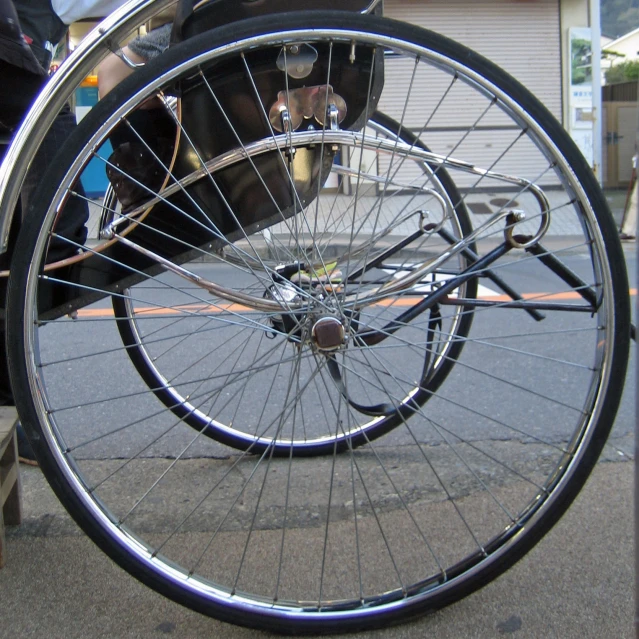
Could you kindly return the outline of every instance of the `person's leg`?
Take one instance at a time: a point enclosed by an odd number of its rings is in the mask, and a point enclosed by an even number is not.
[[[20,69],[0,59],[0,85],[2,89],[0,97],[0,126],[3,134],[11,135],[19,125],[25,113],[47,78]],[[4,318],[0,322],[0,404],[6,405],[13,404],[13,396],[10,386],[5,351]],[[10,261],[13,243],[10,242],[8,251],[0,257],[0,270],[8,270]],[[0,284],[1,307],[5,307],[4,297],[6,293],[6,277]],[[15,215],[12,236],[15,240],[16,231],[21,219],[21,215]],[[7,148],[3,147],[0,151],[0,162]],[[18,203],[18,211],[21,211],[21,203]]]
[[[34,158],[26,177],[21,191],[22,207],[22,220],[28,217],[30,207],[33,203],[33,197],[42,178],[54,159],[55,155],[77,126],[75,115],[71,111],[67,104],[57,116]],[[78,183],[74,188],[77,195],[69,198],[55,226],[55,234],[61,237],[52,239],[47,257],[47,262],[54,262],[76,254],[87,238],[87,224],[89,216],[88,205],[82,184]]]
[[[5,137],[11,135],[19,124],[25,112],[40,89],[44,79],[43,77],[19,70],[16,74],[16,67],[0,60],[0,84],[3,88],[0,104],[0,130]],[[6,355],[6,349],[4,317],[0,321],[0,405],[13,405],[14,401],[10,383]],[[35,463],[35,455],[22,427],[19,423],[17,427],[18,439],[18,453],[20,460],[29,463]],[[22,215],[15,215],[12,228],[8,251],[0,257],[0,270],[7,270],[10,262],[11,252]],[[6,292],[6,277],[0,281],[0,296],[2,300],[2,307],[5,307],[4,299]],[[7,149],[3,145],[0,149],[0,163]],[[17,211],[21,211],[21,203],[19,202]],[[18,81],[21,75],[22,82]]]
[[[39,0],[16,6],[9,2],[9,11],[4,13],[10,22],[15,39],[10,38],[8,44],[17,44],[19,51],[22,29],[29,37],[24,39],[31,42],[31,55],[23,54],[0,60],[0,132],[4,138],[12,136],[47,79],[45,71],[49,65],[50,56],[46,43],[57,42],[62,38],[66,28],[53,11],[49,0]],[[0,270],[7,270],[10,264],[11,254],[20,224],[25,222],[33,197],[45,171],[52,162],[57,151],[76,125],[75,118],[66,107],[57,117],[32,161],[22,186],[20,200],[12,222],[9,239],[9,250],[0,257]],[[86,201],[80,199],[66,206],[59,219],[56,231],[74,242],[83,244],[86,238],[86,222],[88,218],[88,207]],[[0,404],[13,404],[13,395],[9,379],[6,359],[4,315],[0,319]],[[21,461],[28,460],[35,464],[35,455],[22,427],[18,424],[18,450]],[[70,250],[68,241],[59,246],[53,245],[50,257],[55,260],[78,251],[74,245]],[[0,303],[5,307],[6,277],[0,281]],[[6,149],[4,145],[0,150],[0,162]]]
[[[98,83],[98,91],[100,99],[104,98],[110,91],[133,72],[134,68],[125,63],[121,57],[111,52],[99,66],[97,71]],[[136,64],[144,64],[146,60],[126,46],[121,50],[125,56],[132,62]]]
[[[18,215],[14,216],[10,238],[9,249],[6,254],[0,256],[0,269],[5,270],[9,267],[12,250],[20,223],[24,222],[34,195],[44,173],[53,160],[59,148],[72,132],[76,125],[75,117],[67,106],[58,116],[46,136],[28,171],[21,191]],[[0,102],[0,122],[3,132],[11,133],[16,130],[25,114],[48,78],[27,72],[12,65],[0,60],[0,84],[2,91]],[[71,199],[61,215],[55,231],[75,244],[59,240],[51,245],[50,262],[77,253],[76,243],[82,245],[86,239],[86,223],[88,219],[88,206],[86,201],[80,197]],[[5,354],[4,325],[3,319],[0,326],[0,404],[13,404],[13,396],[11,391]],[[6,277],[0,288],[3,308],[6,285]],[[77,191],[83,196],[82,188],[79,184]]]
[[[167,173],[165,167],[172,157],[175,138],[175,123],[158,99],[151,98],[127,118],[127,124],[115,128],[108,137],[114,149],[107,168],[107,176],[124,211],[129,210],[149,197],[149,191],[157,191],[165,180]],[[122,49],[122,56],[135,64],[144,64],[168,49],[172,24],[166,24],[134,40]],[[135,70],[118,55],[110,54],[98,67],[98,90],[101,100]]]
[[[0,103],[0,122],[4,131],[11,132],[16,130],[25,114],[48,78],[32,74],[0,60],[0,86],[2,86],[2,97]],[[20,218],[14,218],[14,222],[24,221],[43,175],[52,162],[57,152],[76,127],[75,116],[67,105],[57,116],[33,160],[25,178],[21,191]],[[56,227],[56,233],[73,242],[82,245],[86,241],[88,214],[88,207],[81,184],[77,189],[79,197],[70,199],[61,216]],[[49,256],[49,261],[56,261],[77,252],[77,247],[61,240],[52,244],[52,251]],[[6,269],[10,257],[10,251],[1,261]]]

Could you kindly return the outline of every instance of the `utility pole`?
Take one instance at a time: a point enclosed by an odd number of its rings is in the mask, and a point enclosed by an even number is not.
[[[590,16],[589,20],[591,29],[592,71],[593,138],[593,169],[599,183],[603,186],[602,137],[603,133],[602,124],[603,111],[602,107],[601,54],[601,0],[589,0]]]

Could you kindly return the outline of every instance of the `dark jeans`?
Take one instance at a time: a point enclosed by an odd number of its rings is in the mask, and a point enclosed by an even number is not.
[[[76,127],[75,116],[67,105],[58,115],[44,139],[27,173],[21,192],[20,201],[13,221],[8,252],[0,257],[0,268],[5,270],[9,266],[12,249],[20,224],[29,224],[29,207],[34,204],[33,197],[47,169],[51,165],[56,154]],[[33,74],[0,60],[0,133],[3,137],[14,133],[48,77]],[[73,197],[69,199],[55,227],[56,233],[82,246],[87,236],[88,207],[85,200],[82,185],[78,184],[74,188],[80,197]],[[4,343],[4,329],[0,330],[0,403],[8,403],[12,397],[8,379]],[[77,252],[77,247],[64,241],[53,239],[46,261],[57,261]],[[0,145],[0,160],[4,155],[6,148]],[[3,282],[2,289],[3,299],[6,287]]]

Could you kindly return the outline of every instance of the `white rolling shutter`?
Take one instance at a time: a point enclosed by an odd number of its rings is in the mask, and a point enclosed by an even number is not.
[[[384,0],[384,12],[386,16],[415,24],[443,34],[477,51],[502,67],[531,90],[557,118],[561,118],[562,109],[561,90],[561,54],[559,0]]]
[[[501,66],[531,90],[557,118],[562,116],[559,2],[555,0],[384,0],[385,15],[439,32],[477,51]],[[464,91],[456,88],[454,98],[431,119],[421,137],[433,151],[473,163],[484,168],[499,155],[495,149],[508,149],[508,166],[496,166],[492,169],[548,184],[554,182],[555,176],[548,173],[548,164],[544,166],[538,153],[532,153],[526,142],[518,142],[511,148],[515,135],[511,121],[497,108],[483,115],[476,97],[465,99]],[[418,118],[421,113],[432,114],[448,80],[440,73],[412,81],[414,70],[410,62],[387,59],[385,65],[385,89],[379,108],[398,120],[402,118],[404,102],[410,86],[410,105],[424,105],[422,111],[410,107],[407,112]],[[458,148],[454,145],[463,136],[462,129],[471,126],[481,114],[481,127]],[[401,171],[403,180],[419,179],[415,166]],[[462,175],[454,177],[461,188],[475,182],[477,178]],[[404,125],[416,132],[421,130],[425,122],[404,120]],[[386,175],[388,159],[382,157],[377,168],[380,175]]]

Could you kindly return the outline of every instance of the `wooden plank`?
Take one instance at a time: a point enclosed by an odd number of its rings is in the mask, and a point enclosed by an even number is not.
[[[3,462],[0,466],[0,504],[4,505],[18,477],[18,465],[14,462],[6,465]]]
[[[17,412],[15,408],[2,406],[0,410],[0,569],[5,565],[5,542],[4,525],[16,525],[22,522],[21,487],[16,433],[15,428],[17,421]]]
[[[19,468],[19,463],[17,437],[15,430],[12,443],[8,448],[5,454],[5,458],[11,461],[10,477],[8,482],[11,487],[5,499],[2,510],[5,524],[15,526],[20,525],[22,521],[22,487]]]
[[[0,569],[4,567],[5,563],[5,543],[4,526],[3,513],[0,507]]]
[[[22,495],[21,484],[18,473],[18,479],[14,484],[12,490],[9,494],[2,511],[5,524],[12,526],[19,526],[22,522]]]
[[[0,454],[1,456],[9,442],[9,441],[18,418],[16,408],[12,406],[0,406]]]

